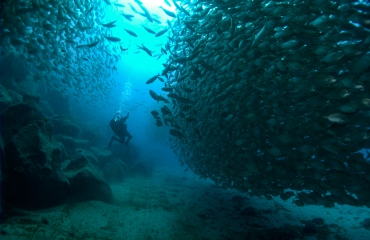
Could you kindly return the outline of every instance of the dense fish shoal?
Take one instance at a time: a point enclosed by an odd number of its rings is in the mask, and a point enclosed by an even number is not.
[[[265,1],[208,1],[182,2],[190,15],[177,11],[177,20],[173,22],[173,34],[166,45],[170,56],[162,73],[167,78],[163,89],[171,103],[171,115],[164,113],[162,118],[169,118],[172,147],[179,157],[180,161],[202,177],[211,179],[225,188],[234,188],[255,196],[276,197],[293,200],[296,205],[321,205],[332,208],[335,203],[370,207],[370,155],[357,152],[370,147],[369,129],[370,125],[370,34],[370,24],[365,20],[369,15],[370,9],[367,3],[340,1],[299,1],[287,2]]]

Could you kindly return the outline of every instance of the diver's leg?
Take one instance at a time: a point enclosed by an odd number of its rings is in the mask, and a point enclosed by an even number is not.
[[[122,144],[125,144],[124,137],[123,140],[120,136],[119,138],[116,138],[116,142],[117,141]]]
[[[114,140],[115,140],[120,143],[123,144],[125,143],[124,140],[120,139],[122,138],[117,138],[116,136],[112,136],[111,140],[109,144],[109,148],[110,148],[113,141]]]
[[[133,138],[132,137],[130,133],[128,131],[126,134],[127,138],[126,142],[124,143],[128,146],[129,141]]]
[[[108,148],[109,147],[110,148],[112,144],[113,140],[115,140],[115,136],[112,136],[111,140],[110,140]]]

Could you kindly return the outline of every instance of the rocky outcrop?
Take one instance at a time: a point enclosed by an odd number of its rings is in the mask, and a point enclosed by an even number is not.
[[[0,100],[1,108],[4,109],[5,109],[11,106],[12,104],[12,99],[5,87],[2,85],[0,85]]]
[[[48,106],[49,104],[53,110],[55,114],[63,115],[67,115],[67,116],[71,115],[70,104],[70,98],[68,94],[66,95],[62,95],[64,94],[59,91],[54,89],[46,89],[40,88],[40,94],[42,97],[42,99],[48,102]]]
[[[79,136],[79,138],[84,139],[89,139],[93,146],[97,146],[97,145],[101,144],[103,137],[104,139],[102,132],[101,134],[100,126],[93,122],[89,122],[85,124],[84,125]]]
[[[64,146],[66,150],[69,155],[74,156],[74,154],[82,149],[86,150],[90,150],[91,145],[90,141],[81,139],[75,139],[72,137],[62,134],[56,134],[58,135],[54,135],[56,140],[62,143],[63,143]]]
[[[84,153],[82,153],[70,162],[65,171],[66,176],[70,183],[70,189],[69,193],[68,202],[76,202],[90,200],[98,200],[107,202],[111,202],[113,199],[113,194],[109,185],[105,180],[101,171],[91,161],[90,157]]]
[[[58,135],[54,135],[55,139],[63,144],[68,155],[73,155],[75,153],[76,149],[76,144],[75,139],[69,136],[61,134],[56,134]]]
[[[2,138],[0,138],[0,159],[4,160],[3,159],[5,158],[4,151],[4,143]],[[5,161],[0,161],[0,184],[2,183],[4,176],[3,174],[4,164]]]
[[[14,105],[4,110],[1,114],[2,127],[1,128],[1,135],[5,143],[6,143],[24,127],[33,121],[47,121],[43,116],[41,112],[35,108],[34,108],[27,104],[22,103],[20,104]],[[51,134],[51,125],[47,124],[50,126],[50,130],[48,134]]]
[[[1,172],[2,202],[17,207],[25,209],[41,209],[57,205],[63,203],[68,199],[68,201],[78,201],[93,200],[110,201],[114,198],[112,192],[101,171],[98,167],[98,160],[90,150],[76,148],[79,146],[89,146],[89,142],[84,140],[78,141],[69,136],[64,135],[58,138],[54,138],[52,123],[43,117],[39,110],[24,103],[9,107],[1,113],[2,122],[1,135],[1,146],[4,146],[4,156],[1,156]],[[73,155],[66,154],[65,148],[70,149],[75,149]],[[78,156],[69,163],[65,159],[75,155]],[[59,143],[56,139],[64,141]],[[62,166],[67,166],[64,170]]]
[[[123,182],[126,177],[127,179],[128,174],[129,174],[127,165],[121,160],[120,159],[116,159],[112,162],[108,163],[104,166],[103,171],[104,176],[108,183],[118,183]]]
[[[37,95],[24,94],[22,97],[22,100],[23,102],[28,104],[33,107],[38,108],[39,108],[40,99],[41,98]]]
[[[141,176],[148,177],[152,175],[154,170],[153,166],[152,166],[145,162],[141,161],[136,161],[136,162],[132,164],[129,170],[131,174],[135,176],[136,175]]]
[[[90,149],[91,145],[91,142],[89,140],[79,139],[75,139],[76,147],[76,148],[85,149],[87,150]]]
[[[1,69],[0,74],[2,78],[2,84],[6,89],[10,89],[21,95],[28,94],[33,95],[37,95],[39,91],[39,83],[35,81],[30,77],[26,77],[29,76],[28,68],[28,64],[26,60],[14,54],[9,54],[3,58],[2,54]]]
[[[10,89],[7,89],[9,95],[12,99],[12,105],[14,105],[19,104],[23,102],[22,96],[16,92]]]
[[[77,123],[73,117],[65,115],[55,115],[51,120],[54,126],[54,134],[61,134],[69,136],[73,138],[76,138],[79,133],[79,128],[77,125]]]
[[[82,149],[78,149],[76,155],[77,159],[78,158],[81,156],[83,156],[88,160],[90,164],[95,165],[93,166],[98,167],[99,164],[97,163],[99,162],[96,156],[91,151]]]
[[[94,155],[95,155],[98,160],[98,164],[100,168],[104,166],[106,164],[115,161],[115,159],[111,151],[105,150],[100,148],[92,147],[91,146],[91,150]]]
[[[34,120],[29,124],[20,129],[6,144],[4,148],[5,158],[5,164],[6,177],[3,184],[4,190],[4,195],[7,201],[18,207],[28,209],[35,209],[53,206],[62,203],[66,197],[69,183],[63,172],[61,167],[62,159],[62,150],[58,144],[52,142],[51,137],[52,128],[49,122],[41,120]]]

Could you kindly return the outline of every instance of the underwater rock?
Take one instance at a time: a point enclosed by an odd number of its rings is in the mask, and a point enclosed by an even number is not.
[[[149,164],[142,161],[137,161],[131,165],[130,170],[130,174],[135,175],[143,176],[148,177],[152,175],[154,170],[152,165],[151,167]]]
[[[97,200],[107,202],[111,202],[113,199],[113,195],[112,191],[110,187],[104,178],[103,174],[91,161],[85,154],[81,154],[71,161],[65,170],[65,174],[70,183],[70,189],[68,198],[66,202],[77,202],[89,200]]]
[[[12,104],[12,99],[5,87],[2,84],[0,87],[0,100],[1,108],[4,109],[5,109],[11,106]]]
[[[95,157],[94,153],[88,150],[82,149],[76,149],[75,156],[75,158],[79,158],[81,156],[85,157],[89,162],[90,163],[97,167],[98,167],[98,160],[96,156]]]
[[[70,98],[67,94],[67,96],[63,95],[64,94],[59,91],[54,89],[48,89],[48,91],[46,92],[40,92],[42,99],[46,100],[56,114],[63,115],[71,115],[70,104]]]
[[[75,139],[69,136],[61,134],[58,134],[54,136],[56,140],[60,142],[64,145],[65,149],[66,150],[68,154],[74,154],[76,149],[76,144]]]
[[[253,207],[248,207],[244,208],[241,212],[241,215],[245,216],[249,216],[253,217],[258,215],[258,214],[257,210]]]
[[[6,177],[3,184],[4,191],[3,192],[7,202],[17,207],[27,209],[39,209],[54,206],[62,203],[65,199],[68,191],[69,183],[64,174],[61,168],[62,156],[62,150],[59,144],[51,141],[51,135],[52,128],[50,123],[42,120],[35,120],[18,131],[6,144],[4,148],[5,158],[3,171],[6,171]]]
[[[12,53],[7,56],[3,57],[1,62],[2,68],[1,74],[2,80],[4,85],[8,88],[11,86],[14,86],[14,80],[11,78],[18,79],[22,79],[26,78],[27,74],[25,69],[27,69],[27,66],[25,61],[18,57],[13,53]],[[20,69],[18,68],[21,67]]]
[[[315,218],[311,220],[313,221],[312,222],[316,224],[317,225],[323,225],[324,223],[324,219],[322,218]]]
[[[52,109],[52,107],[47,101],[41,100],[40,101],[39,105],[40,109],[44,115],[45,117],[46,115],[46,117],[51,119],[55,114],[54,113],[54,109]]]
[[[76,148],[76,150],[72,156],[71,159],[76,158],[80,158],[81,156],[87,159],[89,162],[90,163],[96,167],[100,168],[99,167],[99,163],[98,160],[95,155],[91,151],[84,149],[80,149]],[[71,164],[73,161],[70,163]]]
[[[68,156],[67,152],[64,145],[64,144],[58,141],[52,136],[52,142],[53,144],[56,148],[60,149],[62,158],[62,163]]]
[[[87,140],[81,139],[75,139],[76,147],[79,148],[89,150],[91,146],[91,142]]]
[[[91,147],[91,150],[98,160],[98,162],[100,166],[104,166],[106,163],[111,162],[115,160],[113,155],[111,151],[106,150],[94,147]]]
[[[114,162],[108,163],[104,166],[103,170],[104,176],[108,183],[116,183],[123,182],[124,180],[128,175],[128,168],[126,164],[119,159],[116,159]]]
[[[2,54],[1,68],[2,84],[7,90],[12,89],[17,93],[21,95],[25,94],[36,95],[39,91],[39,83],[35,81],[30,76],[30,72],[27,70],[29,69],[28,64],[25,58],[17,56],[17,54],[12,53],[4,57]]]
[[[63,134],[71,137],[76,138],[79,132],[79,128],[76,121],[73,117],[65,115],[55,115],[51,120],[54,126],[54,134]]]
[[[28,105],[32,106],[36,108],[39,108],[40,98],[39,96],[36,96],[28,94],[24,94],[22,97],[22,101],[25,103],[30,104]]]
[[[363,225],[361,226],[368,230],[370,230],[370,218],[366,218],[366,220],[365,218],[361,224]]]
[[[241,209],[243,206],[244,200],[242,196],[240,195],[234,195],[231,200],[234,204],[233,208],[238,212],[242,210]]]
[[[6,109],[2,112],[0,117],[2,122],[1,132],[1,136],[2,136],[5,143],[9,142],[13,136],[17,134],[23,127],[27,125],[31,122],[36,120],[37,121],[45,121],[45,120],[41,112],[35,108],[25,103],[14,105]],[[50,128],[50,132],[47,134],[51,134],[51,125]]]
[[[119,142],[114,142],[109,150],[110,150],[115,158],[125,159],[127,157],[128,149],[126,145],[118,143]],[[130,146],[130,155],[131,157],[132,153],[135,149],[132,147],[136,147],[132,144]],[[108,142],[106,144],[108,147]],[[128,164],[130,165],[129,162]]]
[[[88,140],[95,146],[101,143],[101,140],[104,138],[100,130],[100,126],[97,124],[93,122],[89,122],[89,123],[84,124],[83,128],[79,136],[79,138]]]
[[[274,211],[270,209],[266,209],[261,212],[264,214],[272,214],[273,212]]]
[[[249,239],[268,240],[283,240],[281,239],[288,240],[294,240],[299,239],[300,235],[298,231],[297,230],[297,226],[294,226],[285,224],[284,226],[277,228],[263,228],[263,230],[257,231],[251,231],[250,235],[252,235],[245,239]]]
[[[2,138],[0,136],[0,159],[4,159],[4,142]],[[0,184],[2,183],[4,176],[3,174],[4,164],[5,161],[0,161]],[[1,197],[3,196],[2,194]]]
[[[73,158],[77,149],[77,152],[82,152],[82,150],[90,150],[91,143],[87,140],[79,139],[74,139],[73,137],[62,134],[58,134],[54,136],[57,141],[61,142],[64,146],[69,156],[70,155],[72,156],[69,158]]]
[[[240,195],[234,195],[231,200],[232,201],[238,204],[240,204],[244,202],[243,197]]]
[[[12,99],[12,105],[14,105],[19,104],[23,102],[22,97],[21,95],[11,89],[7,89],[7,91],[9,95]]]
[[[306,235],[313,235],[317,233],[317,231],[318,233],[317,228],[315,223],[308,221],[310,222],[307,222],[302,230],[302,233]]]

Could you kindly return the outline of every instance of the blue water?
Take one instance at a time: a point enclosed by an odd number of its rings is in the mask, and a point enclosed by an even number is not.
[[[129,111],[130,115],[127,121],[128,130],[133,137],[128,148],[124,145],[114,142],[112,149],[119,150],[123,161],[142,161],[154,168],[152,176],[146,177],[129,176],[124,181],[110,185],[117,202],[111,203],[92,201],[69,203],[38,211],[28,211],[18,210],[2,226],[2,238],[7,239],[198,239],[252,239],[253,233],[269,232],[267,239],[370,239],[369,224],[365,224],[370,214],[368,208],[337,205],[331,209],[320,206],[295,206],[291,200],[283,201],[278,197],[268,201],[264,198],[253,197],[232,189],[224,189],[215,185],[210,179],[201,179],[185,166],[181,166],[176,155],[170,147],[172,137],[167,126],[158,127],[150,113],[153,109],[159,112],[164,102],[157,102],[149,94],[149,89],[165,96],[166,92],[160,91],[164,84],[158,80],[149,85],[145,82],[152,77],[161,73],[167,60],[166,54],[158,59],[137,48],[143,44],[156,55],[161,53],[159,48],[164,47],[171,30],[158,38],[144,30],[143,25],[157,32],[168,27],[167,20],[176,21],[166,15],[158,6],[163,6],[174,12],[176,8],[167,6],[161,1],[142,1],[152,15],[156,14],[162,23],[150,23],[146,18],[132,12],[127,2],[137,6],[135,1],[121,1],[125,8],[106,5],[104,13],[98,13],[102,23],[118,20],[110,35],[122,39],[117,43],[102,40],[103,44],[120,53],[119,47],[130,49],[121,53],[119,62],[94,67],[102,68],[115,67],[109,78],[98,79],[102,82],[109,82],[112,90],[106,91],[98,88],[82,96],[72,86],[63,93],[69,105],[59,105],[60,98],[43,81],[38,84],[40,99],[49,101],[53,108],[55,114],[70,114],[75,118],[80,129],[91,123],[98,128],[100,138],[95,142],[94,147],[108,151],[108,143],[114,134],[109,126],[109,122],[117,113],[124,117]],[[315,218],[323,218],[326,225],[320,225],[317,232],[294,238],[292,232],[297,229],[309,228],[308,222]],[[132,22],[119,15],[120,10],[135,15]],[[134,31],[139,37],[130,36],[124,29]],[[36,73],[36,68],[30,68],[29,72]],[[251,206],[251,212],[242,211]],[[366,151],[361,150],[367,158]]]

